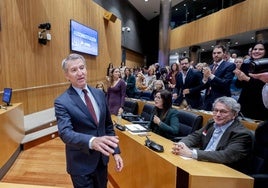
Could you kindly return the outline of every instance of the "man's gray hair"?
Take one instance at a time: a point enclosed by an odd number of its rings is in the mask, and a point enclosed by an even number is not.
[[[82,55],[73,53],[73,54],[68,55],[64,60],[63,58],[62,64],[62,68],[66,73],[67,71],[67,64],[69,61],[78,60],[76,59],[81,59],[84,64],[86,65],[86,63],[85,59]]]
[[[214,109],[216,103],[221,103],[225,105],[229,108],[234,112],[238,114],[240,111],[241,107],[239,103],[234,99],[232,97],[228,97],[224,96],[224,97],[217,98],[213,104],[214,105],[212,105]]]

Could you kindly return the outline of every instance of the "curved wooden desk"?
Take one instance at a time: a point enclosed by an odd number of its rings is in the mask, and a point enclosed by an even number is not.
[[[16,158],[20,151],[20,144],[24,136],[24,115],[22,105],[21,103],[17,103],[7,107],[6,109],[1,108],[0,111],[0,153],[1,151],[0,158],[0,180],[12,164]]]
[[[109,181],[116,187],[126,187],[130,188],[145,187],[156,188],[160,187],[171,188],[209,188],[222,187],[222,186],[230,188],[253,188],[253,178],[246,175],[224,165],[214,163],[197,161],[192,159],[186,160],[171,153],[172,141],[166,139],[160,136],[150,132],[150,139],[164,146],[165,151],[162,153],[158,153],[151,150],[144,145],[146,137],[137,135],[134,135],[127,131],[122,132],[116,129],[116,133],[119,137],[120,141],[119,145],[122,153],[121,154],[124,161],[124,167],[123,171],[119,173],[115,171],[114,160],[112,156],[109,163]],[[125,124],[129,122],[121,120]]]

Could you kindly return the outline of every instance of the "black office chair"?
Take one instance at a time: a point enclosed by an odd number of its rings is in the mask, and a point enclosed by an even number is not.
[[[254,141],[253,152],[253,160],[251,164],[251,172],[252,173],[248,174],[254,178],[254,188],[261,188],[268,187],[268,121],[267,121],[259,124],[259,125],[255,131]]]
[[[196,130],[200,129],[202,126],[203,121],[203,117],[200,115],[194,113],[194,112],[183,110],[178,110],[179,113],[178,114],[180,124],[179,125],[179,133],[177,137],[172,138],[173,141],[176,142],[180,141],[182,138],[195,131]]]
[[[144,126],[148,128],[148,127],[152,120],[155,113],[155,106],[151,104],[144,104],[143,110],[142,111],[140,115],[134,118],[131,122],[134,124],[139,124]]]
[[[136,115],[137,115],[138,111],[138,102],[133,100],[125,100],[124,107],[124,112],[122,113],[130,113]]]

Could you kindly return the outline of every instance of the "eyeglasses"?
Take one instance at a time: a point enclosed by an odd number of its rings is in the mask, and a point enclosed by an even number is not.
[[[160,96],[156,96],[153,98],[160,100],[162,98]]]
[[[223,110],[215,109],[214,109],[212,110],[213,114],[219,114],[217,113],[223,114],[224,114],[224,115],[229,113],[231,111],[225,110],[221,109]]]

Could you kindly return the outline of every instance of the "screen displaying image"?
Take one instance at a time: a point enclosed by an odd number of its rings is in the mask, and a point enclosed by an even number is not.
[[[97,31],[78,22],[73,20],[70,20],[70,42],[71,50],[97,56],[98,54],[98,33]]]
[[[4,88],[4,90],[2,100],[5,104],[6,103],[7,106],[10,105],[12,94],[12,88]]]

